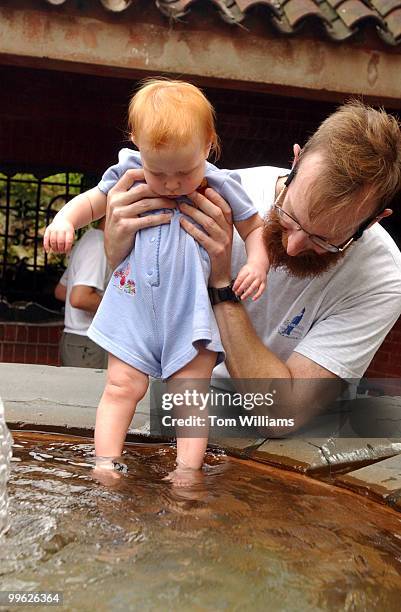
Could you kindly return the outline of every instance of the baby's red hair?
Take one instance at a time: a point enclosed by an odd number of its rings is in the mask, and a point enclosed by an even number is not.
[[[132,98],[129,105],[128,123],[131,136],[136,143],[145,137],[148,145],[155,148],[167,146],[187,145],[197,136],[207,145],[211,144],[211,150],[217,158],[220,150],[219,142],[215,127],[215,112],[213,107],[199,88],[187,82],[165,79],[155,79],[151,78],[144,81],[139,89]]]

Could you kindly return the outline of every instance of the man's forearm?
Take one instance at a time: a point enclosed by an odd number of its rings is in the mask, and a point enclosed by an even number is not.
[[[102,296],[97,293],[98,292],[93,292],[88,298],[85,304],[84,309],[88,312],[95,313],[97,310],[99,306],[102,299]]]
[[[286,364],[264,345],[258,337],[242,304],[229,302],[223,302],[215,306],[214,311],[219,328],[223,345],[226,352],[226,366],[232,378],[237,379],[251,379],[262,378],[266,379],[285,378],[292,378],[291,373]]]
[[[66,300],[67,287],[64,285],[60,283],[59,282],[55,288],[54,294],[56,299],[60,301],[65,302]]]
[[[282,361],[267,347],[259,339],[242,304],[229,302],[223,302],[215,306],[214,310],[226,355],[226,365],[235,386],[239,392],[264,393],[273,389],[276,394],[274,403],[269,409],[269,416],[276,417],[294,418],[295,425],[288,430],[294,432],[337,398],[343,387],[342,381],[332,374],[316,365],[312,371],[300,367],[292,369]],[[265,433],[270,436],[283,435],[287,432],[279,426],[276,430],[270,427]],[[301,355],[299,359],[306,360]],[[259,409],[255,408],[255,414]]]
[[[70,296],[70,303],[73,307],[92,313],[96,312],[100,303],[103,297],[93,288],[82,285],[76,285],[72,290]]]

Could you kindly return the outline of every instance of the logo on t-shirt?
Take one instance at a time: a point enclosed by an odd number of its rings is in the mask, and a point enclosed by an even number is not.
[[[290,338],[298,339],[302,337],[303,326],[300,325],[304,315],[305,311],[305,306],[299,314],[298,314],[291,319],[288,319],[280,326],[278,331],[280,335],[287,337],[292,337]]]
[[[125,265],[123,265],[113,273],[113,284],[119,291],[133,295],[136,293],[136,287],[135,282],[132,278],[128,278],[130,274],[131,270],[129,262]]]

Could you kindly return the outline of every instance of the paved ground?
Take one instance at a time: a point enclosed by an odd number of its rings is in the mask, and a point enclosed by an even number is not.
[[[350,488],[401,511],[401,398],[380,398],[380,418],[376,425],[377,436],[390,431],[399,437],[349,438],[319,437],[319,430],[328,430],[327,423],[339,424],[338,414],[325,415],[311,426],[309,434],[301,438],[283,439],[267,439],[260,435],[253,438],[212,438],[210,443],[221,446],[229,454],[304,473],[318,479],[323,479],[339,486]],[[0,364],[0,395],[4,402],[7,422],[20,426],[67,428],[71,433],[94,428],[96,407],[104,387],[105,371],[18,364]],[[129,432],[131,438],[149,435],[149,394],[138,407]],[[341,419],[341,432],[347,431],[354,420],[366,425],[372,417],[370,398],[357,401],[353,414]]]

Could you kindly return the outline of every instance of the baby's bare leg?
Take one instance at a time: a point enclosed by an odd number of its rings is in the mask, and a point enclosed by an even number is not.
[[[121,455],[127,431],[134,414],[137,404],[144,396],[148,387],[148,376],[142,372],[130,366],[113,355],[109,354],[106,386],[97,410],[95,433],[95,448],[96,456],[107,457],[117,457]]]
[[[169,391],[182,393],[186,390],[191,391],[196,390],[197,392],[205,394],[209,392],[209,387],[212,371],[216,363],[217,354],[202,347],[201,347],[197,356],[188,364],[169,379]],[[200,437],[183,437],[177,434],[177,461],[178,467],[182,467],[194,470],[197,470],[201,468],[208,441],[208,427],[203,428],[205,434]],[[189,405],[187,408],[187,414],[193,414],[200,415],[207,420],[207,409],[200,413],[198,409],[194,412]],[[180,413],[180,416],[185,417],[185,407]]]

